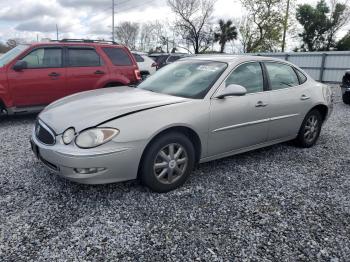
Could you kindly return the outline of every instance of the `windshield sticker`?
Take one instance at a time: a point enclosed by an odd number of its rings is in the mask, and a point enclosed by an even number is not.
[[[197,67],[197,70],[202,71],[216,72],[216,71],[220,70],[220,67],[207,65],[201,65]]]

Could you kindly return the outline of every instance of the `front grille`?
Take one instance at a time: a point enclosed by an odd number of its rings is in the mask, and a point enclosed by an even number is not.
[[[56,141],[55,140],[55,136],[53,131],[51,131],[49,127],[45,125],[42,121],[38,120],[36,123],[35,130],[36,136],[41,143],[48,145],[54,145]]]

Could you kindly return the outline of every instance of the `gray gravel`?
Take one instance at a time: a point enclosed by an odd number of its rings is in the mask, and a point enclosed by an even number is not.
[[[296,148],[287,143],[201,165],[182,188],[167,194],[153,194],[136,182],[96,186],[77,185],[51,174],[35,160],[30,150],[28,138],[36,116],[7,117],[0,125],[0,261],[102,261],[106,260],[137,261],[236,261],[306,261],[347,261],[350,254],[350,107],[338,102],[332,117],[324,128],[318,144],[310,149]]]

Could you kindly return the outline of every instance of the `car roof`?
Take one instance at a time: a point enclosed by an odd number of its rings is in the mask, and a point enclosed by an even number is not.
[[[122,45],[104,42],[67,42],[55,41],[51,41],[49,42],[41,42],[31,43],[30,46],[38,47],[43,46],[82,46],[80,47],[87,46],[104,46],[121,48],[125,46]]]
[[[187,60],[202,60],[213,61],[229,63],[229,64],[233,63],[249,61],[255,60],[253,61],[272,61],[288,63],[287,61],[276,58],[267,57],[261,56],[241,55],[219,55],[215,54],[209,55],[211,54],[207,55],[199,55],[186,57],[181,59],[182,61]]]

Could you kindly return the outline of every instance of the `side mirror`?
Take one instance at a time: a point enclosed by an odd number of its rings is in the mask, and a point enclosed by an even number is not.
[[[247,94],[247,89],[240,85],[232,84],[228,86],[227,87],[222,89],[216,96],[216,98],[220,99],[224,98],[228,96],[243,96]]]
[[[26,61],[20,60],[18,60],[13,67],[13,70],[18,71],[20,71],[24,69],[27,69],[28,65]]]

